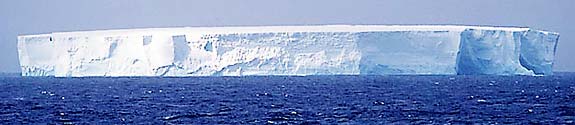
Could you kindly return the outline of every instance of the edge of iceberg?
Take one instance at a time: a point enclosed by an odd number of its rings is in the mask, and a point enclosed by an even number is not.
[[[234,76],[257,75],[419,75],[431,74],[450,75],[551,75],[559,34],[551,32],[518,27],[467,26],[450,25],[327,25],[323,26],[267,26],[245,27],[198,27],[131,29],[89,31],[67,32],[56,32],[48,34],[18,36],[18,51],[23,76],[45,76],[68,77],[99,76]]]

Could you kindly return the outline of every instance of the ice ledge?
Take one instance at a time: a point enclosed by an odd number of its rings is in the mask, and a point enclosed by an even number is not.
[[[233,76],[256,75],[405,75],[413,74],[474,75],[553,75],[552,68],[559,35],[555,33],[518,27],[503,27],[436,25],[329,25],[325,26],[269,26],[247,27],[200,27],[133,29],[72,32],[60,32],[48,34],[18,36],[18,48],[23,76],[52,76],[63,77],[102,76]]]

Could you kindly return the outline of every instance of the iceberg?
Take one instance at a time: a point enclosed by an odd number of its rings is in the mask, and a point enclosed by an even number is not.
[[[243,27],[197,27],[130,29],[66,32],[56,32],[47,34],[18,36],[18,51],[23,76],[83,77],[88,76],[233,76],[260,75],[295,75],[299,76],[312,75],[551,75],[559,34],[550,32],[521,27],[468,26],[451,25],[322,25],[318,26],[265,26]]]

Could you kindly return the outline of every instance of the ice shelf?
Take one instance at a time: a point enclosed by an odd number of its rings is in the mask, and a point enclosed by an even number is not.
[[[24,35],[18,37],[18,51],[23,76],[81,77],[86,76],[234,76],[257,75],[424,75],[428,74],[449,75],[553,75],[552,68],[559,35],[557,33],[535,30],[528,28],[512,27],[462,26],[450,25],[327,25],[323,26],[266,26],[244,27],[199,27],[132,29],[68,32],[60,32],[38,35]]]

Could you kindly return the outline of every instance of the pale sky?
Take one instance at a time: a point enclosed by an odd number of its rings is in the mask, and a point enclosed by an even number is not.
[[[92,30],[105,29],[198,26],[247,26],[270,25],[306,25],[329,24],[455,24],[478,25],[515,26],[524,26],[561,33],[554,71],[575,71],[575,27],[570,25],[575,22],[575,0],[345,0],[212,0],[71,0],[1,0],[0,5],[0,72],[20,72],[17,51],[17,34],[35,34],[62,31]]]

